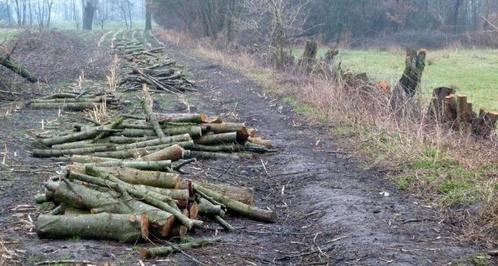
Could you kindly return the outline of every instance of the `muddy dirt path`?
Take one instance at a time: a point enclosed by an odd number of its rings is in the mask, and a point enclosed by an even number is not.
[[[457,243],[439,213],[420,201],[400,194],[394,186],[375,170],[361,171],[356,161],[340,151],[326,129],[313,126],[297,115],[288,106],[265,96],[263,90],[247,78],[238,73],[194,56],[189,52],[169,44],[168,49],[169,54],[187,67],[200,86],[200,110],[207,109],[228,114],[236,114],[241,121],[245,121],[273,140],[279,149],[278,153],[262,159],[268,174],[262,173],[261,184],[254,186],[262,188],[260,197],[269,197],[279,211],[279,223],[275,226],[268,226],[267,230],[273,232],[266,235],[243,235],[245,243],[258,243],[263,254],[255,253],[269,261],[285,263],[300,263],[323,262],[324,254],[317,252],[308,256],[300,256],[296,254],[329,246],[328,262],[332,264],[377,265],[389,264],[400,265],[441,265],[456,261],[477,251],[477,247],[462,246]],[[333,248],[326,243],[334,243]],[[284,227],[287,233],[281,232]]]
[[[222,115],[229,120],[238,120],[258,129],[261,135],[273,140],[279,152],[249,160],[233,161],[202,161],[188,167],[189,176],[195,179],[206,179],[253,187],[257,205],[278,210],[277,224],[263,224],[234,217],[226,219],[238,230],[234,233],[217,232],[215,224],[209,224],[208,228],[195,232],[195,236],[221,235],[222,244],[187,252],[207,265],[314,264],[351,265],[441,265],[456,261],[477,251],[477,247],[461,246],[453,239],[448,227],[442,223],[437,211],[424,207],[420,201],[402,195],[377,171],[361,171],[355,161],[337,147],[325,128],[313,126],[294,113],[289,106],[264,96],[263,90],[247,78],[233,71],[191,55],[188,51],[166,44],[170,55],[185,65],[199,85],[198,92],[183,96],[179,101],[170,95],[156,95],[156,111],[199,111]],[[33,129],[40,129],[40,121],[56,119],[59,114],[55,111],[44,112],[23,109],[8,117],[0,119],[0,137],[7,144],[10,154],[17,154],[6,162],[10,167],[2,167],[0,177],[0,237],[10,243],[9,248],[19,251],[22,265],[33,265],[40,261],[68,259],[131,265],[137,265],[139,258],[135,247],[112,242],[79,240],[40,240],[33,232],[30,224],[40,211],[33,207],[32,196],[42,189],[43,182],[61,165],[55,161],[30,158],[28,152],[31,148]],[[196,264],[180,253],[155,261],[146,261],[146,265]],[[82,117],[82,114],[64,114],[63,118],[68,126]],[[126,94],[131,99],[137,98],[132,94]]]

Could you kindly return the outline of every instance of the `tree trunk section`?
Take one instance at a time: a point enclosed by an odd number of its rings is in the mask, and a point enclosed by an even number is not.
[[[36,222],[36,230],[39,237],[44,238],[66,238],[79,237],[85,239],[115,240],[120,242],[133,243],[139,240],[148,238],[148,234],[144,234],[148,229],[147,220],[139,216],[127,214],[117,214],[101,213],[96,214],[72,216],[58,215],[40,215]]]

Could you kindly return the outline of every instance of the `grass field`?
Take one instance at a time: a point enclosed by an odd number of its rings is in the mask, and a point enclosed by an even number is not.
[[[470,101],[478,108],[482,107],[491,111],[498,111],[498,50],[484,49],[447,49],[445,50],[428,51],[427,64],[426,70],[423,75],[422,83],[422,87],[425,97],[429,97],[433,89],[440,86],[448,86],[452,85],[458,88],[457,92],[468,96]],[[349,69],[355,72],[366,72],[372,78],[376,80],[386,80],[393,84],[399,79],[404,68],[404,51],[350,50],[340,50],[340,59],[343,63],[343,68]],[[325,49],[320,49],[319,55],[323,56]]]

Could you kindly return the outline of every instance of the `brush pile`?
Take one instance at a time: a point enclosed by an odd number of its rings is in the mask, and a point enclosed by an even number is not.
[[[125,87],[129,91],[137,90],[141,88],[144,83],[149,85],[153,90],[158,92],[181,93],[188,91],[194,91],[194,84],[186,78],[182,68],[178,66],[174,60],[168,58],[164,52],[164,48],[157,48],[146,50],[143,43],[138,41],[132,41],[124,39],[114,41],[114,49],[116,54],[121,58],[126,60],[127,64],[123,67],[124,73],[119,85]]]
[[[252,152],[269,152],[270,142],[257,137],[254,131],[238,123],[229,123],[201,114],[167,114],[153,113],[151,97],[145,89],[142,102],[143,116],[122,115],[110,123],[101,125],[76,125],[73,132],[39,139],[46,148],[33,150],[33,155],[39,157],[70,156],[70,162],[63,174],[45,183],[46,192],[35,197],[38,203],[53,202],[56,207],[47,214],[41,214],[35,224],[38,236],[48,238],[68,238],[72,237],[113,240],[130,243],[142,240],[165,239],[175,236],[184,237],[195,228],[202,228],[204,224],[200,217],[211,219],[228,231],[235,229],[223,219],[228,212],[263,222],[275,222],[275,211],[255,207],[252,191],[247,188],[181,179],[181,167],[200,158],[235,158],[246,157]],[[141,250],[141,255],[148,258],[172,253],[172,247],[161,247]],[[202,239],[183,243],[181,248],[192,248],[214,243],[220,239]]]

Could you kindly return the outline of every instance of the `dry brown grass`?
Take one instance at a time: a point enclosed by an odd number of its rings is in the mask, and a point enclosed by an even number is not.
[[[107,86],[106,92],[108,92],[112,93],[116,92],[118,85],[118,80],[119,80],[118,76],[118,72],[117,72],[119,64],[119,59],[117,55],[114,55],[112,63],[109,69],[109,74],[106,75],[108,87]]]
[[[228,53],[215,49],[207,41],[197,42],[185,35],[172,31],[162,32],[158,31],[157,35],[164,40],[189,48],[194,52],[217,63],[237,70],[255,80],[270,92],[288,100],[296,109],[314,121],[331,124],[333,133],[344,138],[338,138],[350,151],[365,159],[367,168],[378,167],[391,169],[396,175],[393,180],[400,176],[409,176],[411,181],[405,189],[445,208],[448,212],[448,219],[457,219],[457,224],[462,225],[463,239],[470,240],[478,239],[493,245],[492,237],[498,235],[498,171],[492,170],[494,165],[498,167],[498,147],[496,135],[490,140],[478,140],[468,135],[451,130],[424,117],[428,106],[422,105],[418,117],[409,116],[399,117],[391,111],[388,96],[377,88],[361,83],[349,86],[342,80],[328,80],[320,76],[308,76],[285,72],[275,73],[264,67],[247,53]],[[472,207],[478,210],[462,215],[451,210],[452,205]],[[443,192],[461,183],[469,185],[449,193]],[[476,197],[479,201],[466,204],[471,197]]]
[[[102,124],[108,121],[109,120],[109,116],[106,101],[105,97],[100,104],[95,104],[95,105],[92,110],[86,110],[85,112],[85,116],[92,121],[98,122],[98,123]]]

